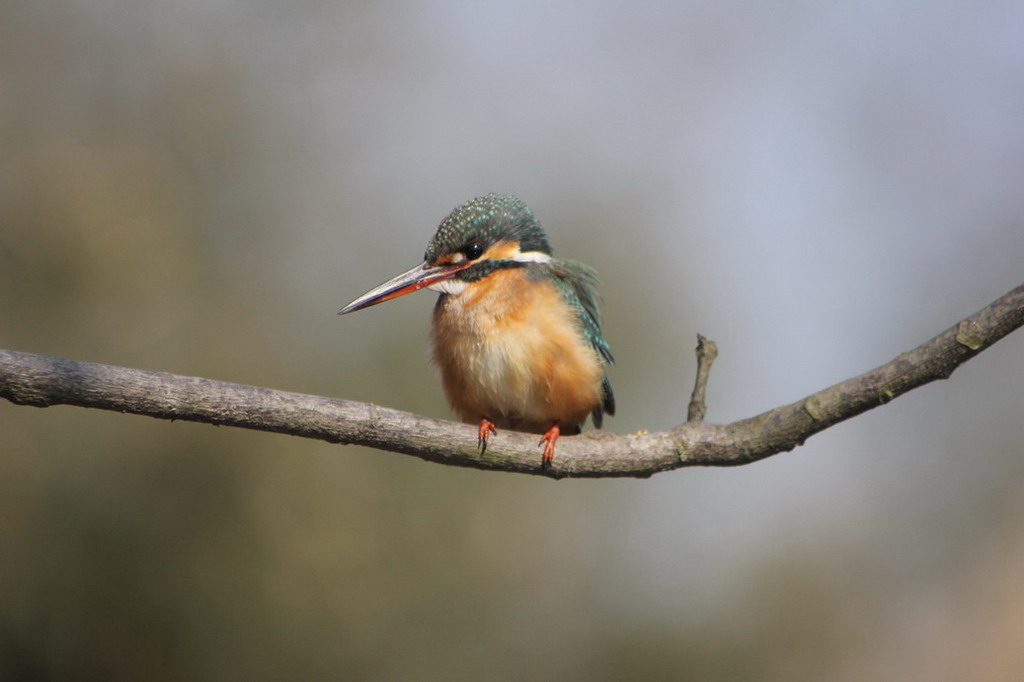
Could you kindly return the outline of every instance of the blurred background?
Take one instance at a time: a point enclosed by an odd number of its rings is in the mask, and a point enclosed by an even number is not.
[[[590,263],[601,273],[619,414],[605,425],[617,433],[670,428],[685,418],[698,331],[720,344],[709,396],[711,422],[747,417],[872,368],[940,332],[1024,281],[1024,5],[1013,1],[759,3],[748,0],[653,3],[298,2],[66,0],[0,4],[0,347],[365,401],[439,417],[450,416],[427,360],[428,292],[339,319],[338,307],[419,260],[438,222],[457,204],[488,191],[515,193],[533,207],[559,255]],[[738,469],[682,470],[643,481],[560,481],[447,468],[398,455],[278,436],[65,407],[40,410],[0,402],[0,679],[731,680],[1018,680],[1024,673],[1024,334],[1017,332],[942,381],[814,437],[798,450]]]

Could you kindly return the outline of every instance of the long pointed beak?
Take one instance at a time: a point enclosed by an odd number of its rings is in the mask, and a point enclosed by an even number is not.
[[[432,266],[425,262],[382,284],[356,299],[340,310],[337,314],[341,315],[372,306],[427,287],[437,282],[451,278],[458,272],[471,264],[460,265]]]

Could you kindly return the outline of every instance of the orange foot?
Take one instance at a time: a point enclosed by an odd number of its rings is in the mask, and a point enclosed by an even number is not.
[[[481,455],[486,451],[489,436],[497,432],[495,424],[483,416],[480,421],[479,429],[478,444],[480,448]]]
[[[549,467],[553,457],[555,448],[555,444],[560,435],[560,427],[558,422],[556,421],[547,432],[545,432],[539,442],[545,444],[542,460],[542,468]]]

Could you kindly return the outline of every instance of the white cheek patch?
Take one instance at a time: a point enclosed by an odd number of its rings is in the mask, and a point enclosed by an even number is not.
[[[537,251],[530,251],[526,252],[520,252],[509,258],[508,260],[524,263],[547,263],[551,262],[552,258],[549,254]]]
[[[469,284],[464,281],[456,279],[446,279],[430,284],[427,288],[438,292],[453,295],[460,295],[466,288]]]
[[[427,288],[445,294],[456,296],[464,292],[470,283],[465,281],[453,278],[443,280],[430,284]],[[518,251],[502,259],[522,263],[549,263],[554,259],[548,254],[538,251],[520,252]],[[454,254],[451,264],[464,262],[466,258],[461,254]]]

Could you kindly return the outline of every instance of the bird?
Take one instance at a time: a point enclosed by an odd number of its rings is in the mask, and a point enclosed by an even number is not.
[[[463,422],[478,425],[478,444],[482,454],[498,428],[541,434],[542,468],[550,467],[559,436],[579,434],[589,415],[595,427],[601,429],[604,415],[615,415],[615,400],[606,369],[615,361],[603,336],[596,271],[582,263],[554,258],[547,236],[528,205],[514,196],[491,193],[459,205],[442,221],[427,246],[422,263],[368,291],[338,311],[341,316],[426,288],[439,292],[433,312],[430,337],[433,364],[438,368],[447,402]]]

